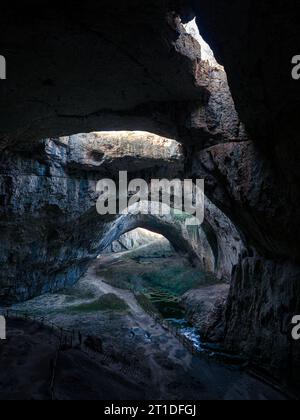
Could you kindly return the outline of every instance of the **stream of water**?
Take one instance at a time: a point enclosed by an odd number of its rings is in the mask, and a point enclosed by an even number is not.
[[[148,290],[144,288],[144,292],[148,298],[151,302],[164,318],[173,324],[175,328],[179,329],[182,335],[189,339],[197,350],[200,351],[202,350],[201,343],[201,337],[199,332],[188,320],[185,312],[181,307],[178,298],[171,294],[159,288],[152,288],[148,289]]]

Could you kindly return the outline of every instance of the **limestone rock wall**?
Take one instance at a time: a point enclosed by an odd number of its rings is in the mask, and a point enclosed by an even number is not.
[[[254,256],[242,260],[234,272],[226,313],[225,345],[231,350],[245,353],[250,360],[285,384],[299,388],[300,363],[300,343],[292,339],[291,332],[292,328],[291,321],[294,315],[300,311],[300,272],[299,267],[288,261],[276,261]]]
[[[236,263],[235,258],[228,260],[231,250],[226,251],[226,241],[235,244],[229,222],[210,202],[204,227],[191,231],[180,221],[173,217],[159,218],[151,216],[139,217],[129,215],[120,217],[114,216],[101,217],[96,210],[96,203],[98,196],[96,189],[97,182],[104,177],[114,177],[124,166],[124,160],[130,168],[132,177],[159,175],[170,177],[179,176],[183,170],[184,159],[180,146],[174,141],[147,134],[145,138],[134,136],[129,139],[127,134],[105,138],[106,134],[99,135],[93,133],[88,135],[79,135],[68,138],[50,139],[42,141],[28,153],[22,152],[16,154],[8,151],[2,154],[0,165],[0,224],[1,232],[0,255],[1,262],[0,283],[0,302],[24,300],[46,292],[57,290],[75,283],[85,271],[89,263],[124,234],[138,227],[146,228],[163,235],[169,240],[176,250],[207,271],[215,272],[221,277],[230,278],[233,267]],[[242,243],[238,237],[236,248],[238,254]]]
[[[81,2],[74,0],[71,8],[68,2],[46,2],[44,7],[37,7],[36,0],[29,0],[17,6],[14,1],[3,4],[0,15],[1,51],[7,62],[7,80],[0,84],[0,139],[1,161],[0,189],[1,267],[1,295],[24,298],[76,280],[89,259],[99,252],[99,243],[112,221],[100,221],[94,209],[95,197],[93,165],[102,166],[102,156],[89,149],[83,163],[76,158],[67,167],[59,162],[67,160],[68,148],[54,141],[48,145],[49,158],[45,158],[38,145],[40,139],[98,130],[146,130],[179,140],[186,145],[184,175],[205,176],[208,197],[231,221],[243,239],[243,252],[233,279],[231,298],[228,305],[228,344],[249,353],[256,348],[269,357],[267,364],[272,367],[300,363],[284,335],[292,312],[300,313],[298,302],[299,230],[299,110],[300,86],[291,77],[291,58],[299,51],[299,20],[297,2],[247,0],[243,1],[207,0],[137,1],[123,2],[110,0]],[[225,75],[202,60],[200,44],[180,24],[196,18],[204,39],[209,42],[219,63],[225,68],[233,97],[229,96]],[[212,223],[208,223],[207,234],[216,256],[220,244],[211,234]],[[223,243],[233,250],[235,246],[229,236]],[[230,271],[232,257],[228,253],[226,273]],[[251,135],[247,141],[242,121]],[[278,352],[274,350],[276,339],[280,343]],[[239,343],[240,332],[245,339]],[[233,265],[238,259],[235,251]],[[258,303],[247,307],[249,301]],[[281,330],[282,318],[286,326]],[[261,262],[257,266],[253,257]]]
[[[154,242],[161,242],[162,244],[166,243],[166,245],[171,247],[167,239],[160,235],[146,230],[141,228],[138,228],[134,230],[123,235],[117,240],[112,243],[110,247],[105,250],[104,253],[119,253],[137,249],[146,245],[148,245]]]
[[[1,155],[0,169],[0,223],[1,233],[0,256],[1,260],[0,293],[2,300],[22,300],[72,284],[82,275],[88,263],[100,253],[105,230],[114,217],[101,218],[96,211],[96,203],[97,199],[96,184],[104,176],[110,176],[123,167],[123,159],[132,161],[130,167],[134,171],[133,161],[138,148],[141,150],[142,141],[128,149],[127,137],[123,138],[123,150],[120,141],[116,143],[116,147],[110,148],[108,143],[95,144],[95,135],[58,139],[42,141],[28,153],[17,153],[6,152]],[[180,149],[176,142],[160,139],[161,143],[157,143],[151,147],[149,143],[142,159],[146,169],[156,171],[157,166],[171,176],[174,171],[180,172],[182,167]],[[89,153],[102,155],[101,165],[90,158]],[[137,174],[143,165],[137,163]],[[166,166],[163,165],[164,158]]]

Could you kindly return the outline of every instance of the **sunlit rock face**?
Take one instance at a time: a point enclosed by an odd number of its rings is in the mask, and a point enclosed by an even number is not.
[[[112,243],[110,247],[108,247],[103,253],[118,253],[125,252],[137,249],[141,247],[149,245],[155,243],[160,243],[165,246],[171,249],[169,241],[161,235],[141,228],[138,228],[134,230],[123,235],[117,240]]]
[[[291,76],[291,59],[299,48],[299,29],[297,23],[299,19],[299,12],[294,2],[290,2],[284,6],[279,2],[270,3],[253,0],[238,3],[221,0],[204,1],[192,0],[193,10],[197,17],[197,22],[202,34],[213,49],[218,60],[226,69],[229,79],[231,90],[239,113],[253,140],[266,155],[291,183],[299,183],[299,129],[298,118],[300,101],[299,86]],[[183,9],[186,9],[186,2],[182,0]],[[190,15],[185,17],[190,21]]]
[[[219,65],[212,50],[202,37],[197,26],[196,18],[184,25],[185,31],[196,41],[197,45],[201,50],[201,59],[209,74],[209,82],[208,86],[209,94],[209,98],[205,105],[196,107],[190,110],[189,120],[190,124],[190,136],[193,140],[194,146],[200,149],[221,143],[235,141],[242,141],[248,138],[244,125],[240,119],[228,84],[227,75],[223,66]],[[204,76],[200,73],[198,75],[199,79]]]
[[[120,171],[136,172],[140,170],[145,170],[151,168],[168,166],[168,170],[174,169],[174,174],[183,170],[184,163],[183,159],[182,146],[176,141],[145,132],[122,132],[101,132],[86,134],[81,134],[73,136],[60,138],[56,140],[58,147],[67,147],[66,164],[70,169],[71,167],[87,171],[98,171],[104,173],[106,172],[115,175]],[[48,149],[50,153],[51,144]]]

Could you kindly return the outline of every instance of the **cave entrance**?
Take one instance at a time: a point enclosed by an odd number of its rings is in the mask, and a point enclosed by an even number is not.
[[[33,224],[26,224],[27,235],[34,239],[40,223],[46,235],[47,257],[56,270],[42,264],[36,255],[34,259],[27,258],[28,270],[24,267],[23,273],[34,274],[40,281],[38,286],[45,284],[48,289],[30,289],[31,297],[41,296],[18,307],[23,310],[37,311],[51,320],[55,318],[64,326],[71,326],[75,329],[89,318],[95,320],[82,328],[86,334],[96,334],[106,321],[105,331],[109,330],[111,317],[119,319],[120,323],[133,322],[144,314],[134,298],[134,293],[142,293],[163,317],[183,329],[186,334],[194,333],[203,328],[208,312],[213,312],[216,301],[222,298],[221,307],[227,295],[229,286],[223,278],[229,272],[236,260],[230,255],[232,243],[238,254],[240,249],[232,237],[237,235],[227,219],[213,204],[206,200],[205,225],[190,228],[186,224],[187,215],[170,208],[169,215],[161,217],[150,214],[125,214],[103,217],[96,210],[98,180],[117,177],[121,170],[129,171],[129,177],[146,179],[157,178],[182,179],[184,175],[185,157],[182,147],[177,141],[146,132],[113,131],[109,132],[97,132],[43,140],[34,152],[34,158],[38,157],[38,167],[33,165],[31,160],[20,152],[20,161],[36,171],[34,180],[42,176],[43,184],[36,183],[37,195],[42,198],[43,207],[40,216],[40,221]],[[215,325],[221,320],[217,319],[209,325]],[[53,294],[40,296],[48,291]],[[134,245],[130,250],[129,242]],[[109,255],[107,249],[114,252]],[[144,243],[146,235],[148,243]]]
[[[198,326],[193,323],[191,315],[187,309],[187,300],[192,290],[219,282],[213,275],[203,271],[198,267],[193,266],[185,256],[175,250],[170,241],[163,235],[144,228],[136,228],[124,234],[110,245],[98,258],[96,272],[103,282],[118,290],[130,290],[143,310],[155,319],[160,318],[168,323],[171,329],[176,329],[182,336],[187,338],[195,349],[201,351],[201,336]]]
[[[144,115],[133,118],[139,127],[153,128],[153,133],[146,131],[100,131],[48,139],[32,145],[31,157],[20,149],[18,155],[20,169],[36,179],[43,178],[43,183],[28,182],[29,193],[40,198],[39,220],[33,215],[34,223],[22,225],[22,234],[40,246],[24,260],[22,249],[16,238],[14,259],[22,269],[18,279],[17,293],[31,293],[17,297],[22,301],[35,296],[39,297],[17,308],[36,312],[61,326],[81,330],[84,334],[102,337],[107,346],[132,348],[132,342],[128,343],[128,330],[136,337],[136,324],[143,334],[151,332],[154,318],[145,320],[145,316],[151,304],[159,314],[190,340],[197,349],[201,348],[200,330],[203,337],[219,342],[222,335],[224,306],[229,286],[223,279],[225,275],[229,277],[237,256],[229,255],[236,243],[230,237],[237,236],[224,215],[209,202],[204,226],[190,231],[184,226],[186,215],[171,212],[168,220],[144,216],[131,216],[101,217],[96,213],[97,183],[102,178],[116,179],[120,171],[128,171],[130,177],[148,180],[152,178],[183,179],[190,176],[186,163],[187,151],[178,129],[177,114],[160,105],[155,112],[146,110],[146,124]],[[209,118],[205,123],[207,140],[214,142],[215,133],[229,137],[223,130],[228,114],[232,115],[231,103],[225,97],[226,109],[220,113],[220,86],[225,96],[230,96],[225,80],[219,78],[222,68],[218,66],[209,47],[204,45],[203,58],[218,75],[210,80],[214,84],[208,104],[205,89],[198,86],[197,95],[202,98]],[[203,137],[203,124],[196,128],[185,114],[186,123],[181,131],[189,137]],[[185,27],[202,44],[204,43],[193,21]],[[30,277],[39,279],[29,291],[21,286],[28,284]],[[131,127],[132,121],[123,121],[116,126]],[[18,194],[24,202],[24,208],[28,205],[26,196]],[[160,329],[162,340],[166,339],[165,330]],[[199,48],[195,51],[196,63],[200,55]],[[214,331],[207,329],[207,325],[214,325]],[[167,133],[163,138],[155,133]],[[206,322],[208,316],[218,316]],[[95,128],[98,123],[88,122]],[[235,251],[237,255],[240,249],[238,244]],[[145,337],[136,343],[140,346]],[[153,338],[153,348],[158,343]],[[182,120],[181,109],[178,116]],[[236,126],[231,128],[236,134]]]
[[[41,141],[30,158],[20,151],[19,157],[21,167],[31,171],[36,183],[29,183],[30,193],[40,198],[42,204],[38,219],[25,225],[26,235],[41,244],[44,253],[38,252],[25,260],[16,240],[15,261],[22,261],[22,274],[40,279],[29,291],[30,297],[39,296],[17,308],[29,312],[38,312],[42,316],[63,326],[78,329],[78,322],[84,335],[111,336],[111,327],[117,331],[115,337],[107,339],[113,341],[116,348],[125,343],[120,337],[120,325],[128,333],[136,322],[144,324],[145,312],[135,297],[136,292],[146,298],[140,302],[150,302],[161,315],[188,336],[192,334],[191,340],[199,347],[200,337],[197,331],[204,331],[203,338],[210,340],[212,330],[205,331],[208,313],[215,314],[215,305],[218,305],[217,318],[207,324],[214,326],[213,339],[222,334],[222,315],[229,286],[223,278],[230,273],[241,248],[235,239],[238,235],[223,213],[207,200],[204,225],[189,229],[186,223],[187,215],[171,208],[168,216],[161,217],[150,214],[127,214],[100,216],[96,210],[98,180],[117,177],[121,170],[129,171],[130,177],[146,179],[157,178],[182,179],[185,175],[185,155],[182,147],[177,141],[146,132],[113,131],[81,134]],[[128,235],[155,237],[148,245],[141,242],[135,249],[127,249]],[[114,256],[102,253],[109,248],[127,252],[113,252]],[[20,286],[27,281],[26,277],[17,276]],[[38,236],[45,232],[45,247]],[[19,194],[25,205],[29,197]],[[145,329],[152,331],[149,318]],[[236,254],[230,255],[234,246]],[[29,299],[22,295],[20,300]],[[47,265],[43,255],[47,255]]]
[[[146,252],[145,255],[146,259],[149,255],[147,252],[147,248],[149,248],[149,252],[155,259],[155,256],[159,257],[163,257],[165,255],[174,255],[175,251],[168,239],[162,235],[158,233],[142,228],[136,228],[127,233],[123,234],[119,239],[113,242],[109,248],[105,250],[105,254],[113,253],[117,254],[119,253],[133,251],[137,250],[142,251],[141,248],[145,248]],[[154,253],[150,251],[153,249]]]
[[[199,43],[201,47],[201,56],[202,60],[207,61],[211,67],[217,67],[221,70],[225,72],[225,71],[224,67],[219,64],[216,59],[213,51],[209,45],[204,39],[201,34],[195,17],[190,21],[183,25],[188,34],[192,36]]]
[[[202,53],[186,35],[172,14],[164,21],[159,7],[136,9],[125,13],[126,5],[111,13],[111,4],[107,1],[109,14],[105,14],[106,6],[102,5],[102,18],[91,8],[84,13],[72,9],[72,23],[65,26],[65,19],[58,19],[60,12],[54,9],[48,14],[52,19],[44,19],[44,14],[34,13],[36,24],[14,26],[37,45],[19,54],[24,44],[12,40],[8,49],[27,66],[17,66],[23,73],[17,90],[7,81],[4,98],[5,126],[1,133],[3,182],[1,186],[0,202],[4,207],[1,236],[1,297],[12,301],[23,300],[49,292],[54,293],[29,304],[32,308],[36,305],[42,316],[44,308],[52,308],[49,315],[64,326],[83,328],[86,321],[93,334],[103,337],[121,325],[116,338],[124,333],[124,349],[127,343],[126,331],[133,328],[124,322],[139,323],[140,330],[152,331],[152,326],[143,324],[143,317],[125,286],[135,285],[165,312],[165,297],[184,297],[180,304],[196,309],[195,323],[202,323],[200,306],[214,294],[211,288],[203,298],[203,290],[183,291],[194,274],[207,273],[185,264],[180,256],[176,257],[177,264],[170,264],[171,255],[141,255],[144,244],[131,251],[136,255],[129,259],[123,253],[117,262],[90,271],[83,277],[87,267],[111,239],[110,231],[117,237],[114,225],[122,222],[113,218],[101,219],[95,212],[95,183],[103,176],[113,177],[121,170],[127,170],[135,176],[157,176],[190,175],[190,170],[201,170],[198,152],[213,146],[241,140],[241,127],[225,78],[221,77],[211,51],[201,38],[195,20],[185,26],[202,47]],[[239,237],[223,214],[210,205],[207,217],[209,228],[196,231],[194,237],[179,234],[168,225],[164,233],[177,251],[181,249],[203,264],[211,263],[211,271],[230,277],[233,269],[243,252]],[[53,136],[83,130],[97,130],[117,127],[143,127],[176,138],[186,145],[191,168],[186,166],[179,144],[167,138],[159,139],[150,133],[124,132],[95,133],[47,140],[42,151],[33,148],[36,136]],[[231,200],[231,191],[223,191],[225,182],[214,183],[214,177],[223,180],[228,179],[227,162],[235,163],[236,157],[224,159],[224,173],[213,160],[213,153],[209,152],[210,162],[206,165],[213,197],[224,209],[241,200]],[[122,277],[124,288],[109,283],[118,279],[117,270]],[[57,59],[37,51],[59,51]],[[31,68],[46,70],[42,80]],[[231,301],[239,308],[236,302],[244,296],[242,292]],[[137,225],[151,226],[152,221],[144,220]],[[59,31],[53,30],[53,22],[59,22]],[[130,282],[126,277],[126,267],[130,268]],[[230,49],[224,48],[230,64]],[[237,217],[236,221],[243,225],[243,217]],[[203,249],[205,233],[208,246]],[[241,99],[241,111],[247,108]],[[56,306],[62,312],[53,313]],[[129,311],[137,317],[130,319]],[[103,290],[99,294],[99,281]],[[241,290],[237,286],[235,296]],[[195,307],[194,295],[198,296]],[[15,34],[14,39],[23,39]],[[229,186],[234,190],[234,182]]]

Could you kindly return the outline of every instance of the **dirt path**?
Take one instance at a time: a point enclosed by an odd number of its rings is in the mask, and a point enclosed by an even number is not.
[[[73,289],[71,294],[46,295],[15,308],[30,311],[37,311],[56,324],[66,328],[81,330],[84,335],[92,334],[102,339],[106,350],[121,360],[126,360],[124,368],[118,363],[105,362],[103,366],[96,361],[86,360],[80,362],[80,356],[73,353],[61,361],[61,375],[62,387],[60,393],[62,398],[73,398],[63,385],[66,377],[71,377],[75,368],[75,382],[80,390],[78,394],[83,400],[85,392],[89,395],[89,387],[94,387],[90,380],[95,363],[95,370],[100,369],[103,377],[102,386],[95,378],[95,385],[105,387],[105,374],[111,386],[106,393],[105,388],[92,391],[95,398],[115,398],[119,391],[122,396],[126,395],[126,386],[128,386],[128,395],[131,399],[142,398],[153,400],[165,399],[174,400],[277,400],[286,399],[283,395],[241,370],[197,357],[191,356],[178,340],[153,321],[138,304],[133,294],[129,291],[117,289],[104,282],[96,273],[98,261],[92,265],[87,273]],[[77,312],[68,309],[86,301],[93,301],[103,294],[114,294],[125,301],[130,309],[126,312]],[[18,375],[18,370],[11,369],[10,375]],[[118,391],[118,383],[128,384]],[[80,363],[86,370],[80,371]],[[134,367],[134,373],[127,368]],[[8,362],[3,358],[3,366]],[[26,371],[21,373],[26,377]]]
[[[275,391],[271,388],[259,382],[244,372],[228,367],[220,365],[213,361],[202,360],[197,357],[193,357],[177,339],[171,334],[153,321],[151,317],[145,313],[136,300],[132,292],[115,288],[104,282],[96,273],[97,263],[90,267],[87,277],[91,283],[97,284],[102,293],[113,293],[125,301],[130,308],[136,323],[136,327],[142,330],[158,345],[155,353],[151,344],[143,346],[143,354],[151,373],[153,380],[153,384],[161,395],[167,395],[172,398],[169,394],[169,384],[165,369],[162,369],[161,358],[157,357],[157,353],[163,354],[167,361],[167,370],[172,364],[176,367],[180,361],[180,369],[187,375],[193,374],[193,379],[204,389],[213,390],[213,395],[219,395],[220,399],[248,399],[251,394],[254,399],[284,399],[283,395]],[[231,375],[233,382],[227,390],[224,386],[228,381],[231,382]],[[206,399],[210,399],[209,393],[212,391],[208,391]]]

